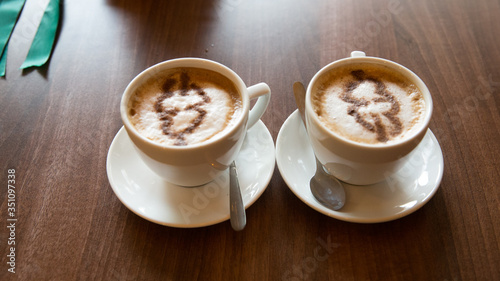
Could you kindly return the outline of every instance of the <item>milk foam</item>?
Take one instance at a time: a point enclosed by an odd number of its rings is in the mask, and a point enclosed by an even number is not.
[[[183,83],[178,72],[170,75],[162,74],[147,83],[137,91],[136,95],[131,99],[130,106],[131,110],[130,120],[140,134],[153,141],[165,145],[188,145],[201,143],[229,130],[236,121],[241,111],[241,99],[233,84],[228,80],[217,73],[201,70],[188,69],[189,83]],[[175,79],[175,84],[166,92],[164,84],[167,79]],[[224,78],[228,81],[218,81]]]
[[[425,107],[423,96],[416,86],[407,79],[381,66],[377,67],[362,65],[352,65],[337,69],[320,78],[316,85],[313,96],[313,106],[321,122],[331,130],[353,141],[370,144],[381,143],[390,143],[403,139],[414,130],[423,118]]]

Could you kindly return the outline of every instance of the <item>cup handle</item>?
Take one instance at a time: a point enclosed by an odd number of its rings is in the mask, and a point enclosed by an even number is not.
[[[259,98],[249,113],[249,117],[247,125],[247,129],[250,129],[261,117],[264,113],[270,101],[271,91],[269,87],[266,83],[259,83],[248,88],[249,100]]]
[[[366,57],[366,54],[364,52],[360,51],[354,51],[352,52],[351,53],[351,57]]]

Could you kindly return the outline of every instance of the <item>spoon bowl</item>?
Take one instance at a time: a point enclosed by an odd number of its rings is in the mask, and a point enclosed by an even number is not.
[[[324,169],[322,165],[316,157],[316,171],[315,175],[311,178],[310,183],[310,188],[313,195],[318,202],[327,207],[333,210],[337,210],[341,209],[344,205],[345,201],[345,192],[343,187],[341,183],[334,177],[327,173]]]
[[[310,186],[311,192],[317,201],[327,208],[334,210],[340,210],[344,205],[346,197],[344,188],[341,182],[336,178],[326,172],[323,166],[315,155],[316,165],[316,170],[315,174],[310,181]],[[306,92],[303,84],[299,82],[295,82],[293,86],[294,95],[301,118],[305,127],[307,128],[305,121],[305,102]]]

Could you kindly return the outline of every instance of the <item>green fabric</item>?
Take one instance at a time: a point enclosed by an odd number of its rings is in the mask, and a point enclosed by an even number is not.
[[[23,69],[34,66],[40,66],[46,63],[50,56],[55,39],[57,29],[58,25],[60,12],[59,8],[59,0],[50,0],[42,18],[41,22],[39,26],[27,56],[24,62],[20,68]]]
[[[1,55],[0,58],[0,77],[1,77],[5,76],[6,70],[6,66],[7,52],[7,48],[5,48],[5,49]]]
[[[7,44],[11,35],[20,13],[25,3],[25,0],[0,0],[0,76],[5,76],[5,72],[7,53]]]

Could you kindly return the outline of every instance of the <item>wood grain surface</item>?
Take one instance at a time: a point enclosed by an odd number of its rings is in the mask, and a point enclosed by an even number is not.
[[[55,47],[49,63],[41,68],[19,71],[40,20],[40,2],[28,0],[9,46],[6,77],[0,80],[0,254],[0,280],[443,280],[500,280],[500,212],[499,208],[500,152],[500,2],[491,0],[449,0],[437,1],[381,0],[253,1],[235,0],[189,1],[117,0],[61,1],[63,13]],[[296,109],[291,90],[294,81],[308,82],[318,70],[328,63],[348,56],[353,49],[395,61],[413,70],[427,85],[433,95],[434,111],[430,127],[438,139],[444,154],[444,176],[438,192],[424,207],[409,216],[390,222],[375,224],[358,224],[336,220],[313,210],[292,193],[276,168],[267,190],[247,211],[247,227],[241,232],[232,231],[229,221],[202,228],[186,229],[161,226],[141,218],[127,209],[112,192],[106,173],[106,156],[113,138],[120,128],[119,101],[128,82],[145,68],[165,60],[186,56],[206,58],[225,64],[239,74],[247,85],[265,81],[272,90],[272,100],[262,119],[275,140],[284,121]],[[15,249],[15,273],[9,272],[9,245],[7,181],[9,169],[15,169],[16,206]]]

